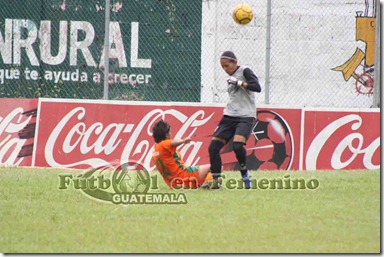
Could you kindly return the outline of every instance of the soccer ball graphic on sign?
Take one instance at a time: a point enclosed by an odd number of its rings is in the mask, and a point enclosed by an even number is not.
[[[240,24],[244,25],[250,23],[253,18],[253,14],[252,10],[250,6],[246,4],[238,4],[233,10],[233,19],[239,24]]]
[[[149,173],[143,165],[130,161],[132,162],[125,163],[116,168],[112,177],[112,181],[113,187],[116,193],[122,194],[139,193],[145,193],[148,191],[150,184],[150,180]]]
[[[258,111],[257,119],[250,138],[247,142],[246,148],[247,152],[247,165],[248,169],[255,170],[259,169],[264,170],[273,170],[280,169],[289,170],[292,164],[293,158],[293,146],[292,133],[285,120],[281,116],[274,112],[270,111]],[[248,153],[252,150],[251,154]]]

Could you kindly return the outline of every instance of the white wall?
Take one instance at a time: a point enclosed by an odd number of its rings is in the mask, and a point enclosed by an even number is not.
[[[365,0],[286,0],[272,1],[271,58],[270,81],[270,104],[297,106],[357,107],[371,107],[373,96],[361,95],[356,92],[354,78],[345,81],[340,71],[333,71],[332,69],[346,62],[354,53],[357,47],[361,48],[365,53],[365,43],[361,41],[356,41],[356,12],[360,11],[364,12],[366,7]],[[267,1],[257,0],[243,1],[252,7],[254,12],[254,19],[249,25],[238,25],[232,19],[232,8],[242,1],[230,0],[226,1],[214,0],[203,1],[202,47],[202,102],[208,103],[215,102],[226,102],[228,98],[225,80],[226,76],[219,63],[219,55],[226,50],[231,50],[235,52],[241,64],[250,66],[258,76],[262,84],[262,93],[257,95],[257,103],[265,103],[264,87],[265,77]],[[368,16],[372,15],[373,0],[368,0],[370,6]],[[362,65],[355,72],[361,73]]]

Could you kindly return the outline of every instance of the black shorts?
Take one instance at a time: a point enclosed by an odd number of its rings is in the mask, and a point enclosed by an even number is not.
[[[255,124],[256,119],[251,117],[233,117],[224,115],[220,122],[219,122],[218,126],[214,132],[213,136],[219,138],[224,139],[228,142],[235,135],[240,135],[248,139]]]

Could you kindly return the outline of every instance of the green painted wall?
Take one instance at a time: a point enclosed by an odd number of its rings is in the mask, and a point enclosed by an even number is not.
[[[33,1],[18,0],[14,1],[0,0],[1,5],[0,12],[0,97],[46,97],[99,99],[103,97],[103,64],[101,57],[104,43],[104,22],[105,18],[104,1],[69,0]],[[111,11],[110,18],[114,28],[110,54],[116,54],[110,61],[110,70],[116,80],[110,84],[109,99],[160,101],[199,101],[201,80],[201,1],[151,0],[137,0],[133,1],[111,1]],[[54,57],[60,53],[63,57],[49,58],[50,54]],[[128,82],[137,80],[135,86]]]

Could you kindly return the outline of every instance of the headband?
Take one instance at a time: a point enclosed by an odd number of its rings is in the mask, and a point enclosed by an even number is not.
[[[226,56],[221,56],[221,59],[227,59],[235,61],[237,61],[237,59],[232,57]]]

